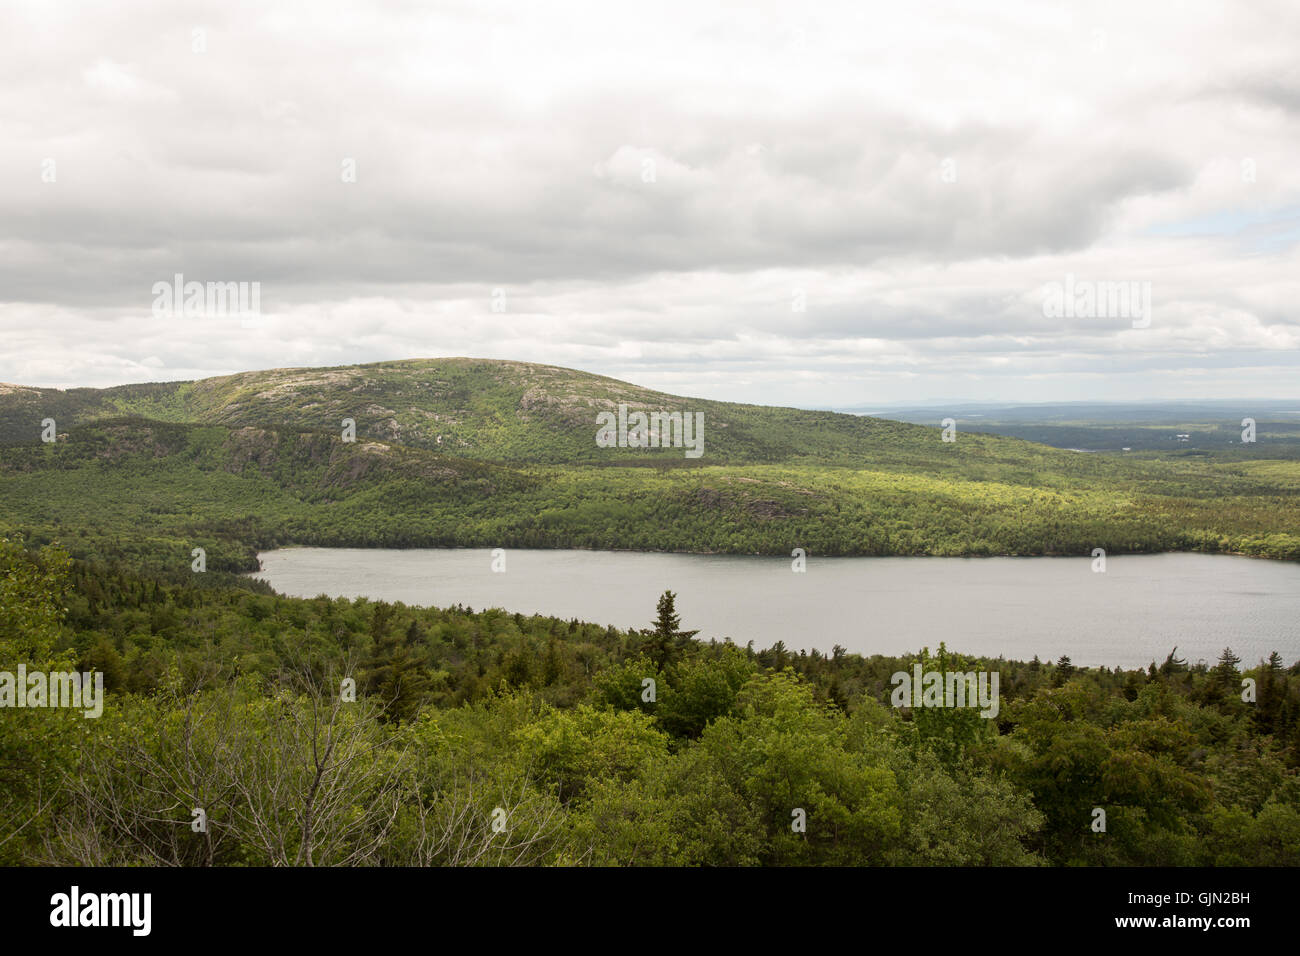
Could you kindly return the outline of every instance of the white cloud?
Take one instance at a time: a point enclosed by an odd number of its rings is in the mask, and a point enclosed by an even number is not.
[[[881,12],[848,2],[800,8],[777,2],[710,5],[669,0],[647,8],[585,2],[319,5],[135,3],[64,13],[38,1],[5,6],[0,116],[0,380],[65,385],[190,377],[262,367],[462,354],[556,362],[709,397],[817,405],[954,397],[988,400],[1294,394],[1300,225],[1300,86],[1292,43],[1300,11],[1226,4],[926,3]],[[197,280],[261,282],[266,324],[256,330],[218,319],[163,321],[150,316],[151,285],[178,272]],[[1102,281],[1151,281],[1153,327],[1043,317],[1041,287],[1069,273]],[[508,312],[491,312],[492,289],[507,290]],[[57,180],[42,182],[43,160],[56,160]],[[341,182],[343,161],[355,161],[356,183]],[[200,26],[207,50],[192,50]]]

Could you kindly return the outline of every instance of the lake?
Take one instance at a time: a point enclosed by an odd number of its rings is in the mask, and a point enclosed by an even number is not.
[[[782,639],[788,648],[828,651],[837,643],[858,654],[902,654],[945,641],[952,650],[982,656],[1053,660],[1067,653],[1076,665],[1136,667],[1162,661],[1176,644],[1181,658],[1214,662],[1224,646],[1231,646],[1246,666],[1277,649],[1289,665],[1300,656],[1300,565],[1221,555],[1181,554],[1109,556],[1104,574],[1092,572],[1092,558],[808,558],[805,573],[794,573],[791,558],[565,550],[506,550],[504,572],[492,571],[492,552],[485,549],[359,549],[294,547],[262,553],[260,578],[285,595],[365,597],[414,605],[492,607],[627,628],[650,626],[661,591],[675,590],[683,629],[700,629],[699,639],[726,638],[764,648]]]

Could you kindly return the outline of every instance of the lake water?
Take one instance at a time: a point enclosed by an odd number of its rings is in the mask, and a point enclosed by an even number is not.
[[[806,573],[793,573],[791,558],[561,550],[506,550],[504,572],[493,572],[490,550],[286,548],[261,554],[261,577],[284,595],[366,597],[415,605],[493,607],[627,628],[650,626],[659,594],[673,589],[683,628],[700,630],[700,639],[727,638],[762,649],[782,639],[788,648],[828,651],[837,643],[859,654],[902,654],[945,641],[952,650],[983,656],[1053,660],[1066,653],[1077,665],[1135,667],[1163,661],[1173,647],[1191,663],[1214,660],[1229,645],[1248,666],[1277,649],[1289,665],[1300,656],[1300,565],[1230,556],[1190,554],[1109,556],[1104,574],[1092,572],[1092,558],[808,558]]]

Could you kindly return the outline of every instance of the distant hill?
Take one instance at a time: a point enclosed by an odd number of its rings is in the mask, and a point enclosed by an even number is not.
[[[977,555],[1204,550],[1300,560],[1300,464],[1266,443],[1238,450],[1081,454],[959,426],[955,441],[944,442],[937,427],[854,415],[682,398],[589,373],[530,363],[456,358],[402,361],[323,369],[278,369],[186,382],[59,390],[0,385],[0,533],[23,533],[34,544],[57,539],[87,559],[122,560],[157,573],[188,571],[191,548],[205,547],[214,570],[255,568],[254,551],[280,545],[573,547],[776,554]],[[599,448],[596,417],[621,405],[637,411],[703,413],[703,455],[690,459],[681,448]],[[41,442],[42,420],[55,419],[58,441]],[[355,419],[356,441],[343,441],[343,419]]]
[[[559,464],[638,461],[671,464],[684,457],[680,450],[601,448],[596,445],[597,415],[627,405],[630,411],[704,413],[704,453],[698,464],[776,463],[867,464],[905,461],[910,467],[941,466],[953,457],[932,428],[842,413],[728,403],[670,395],[606,377],[559,367],[511,361],[450,358],[411,360],[329,368],[273,369],[193,381],[63,390],[0,386],[0,443],[29,443],[39,436],[41,419],[53,417],[59,429],[128,415],[162,422],[340,431],[344,419],[354,419],[358,437],[478,460]],[[977,440],[979,453],[1006,462],[1021,460],[1031,452],[1019,443]]]
[[[1244,458],[1277,458],[1300,459],[1300,399],[1241,399],[1150,403],[1105,403],[1087,402],[1015,405],[955,403],[946,406],[845,408],[840,411],[920,424],[936,424],[946,417],[953,417],[961,428],[1052,445],[1059,448],[1098,451],[1169,451],[1177,453],[1210,450]],[[1242,419],[1249,417],[1256,422],[1256,444],[1242,446]]]

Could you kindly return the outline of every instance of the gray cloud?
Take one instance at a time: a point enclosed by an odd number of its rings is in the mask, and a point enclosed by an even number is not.
[[[729,388],[752,399],[824,404],[923,399],[964,383],[973,399],[1041,398],[1110,375],[1121,397],[1180,387],[1142,377],[1154,369],[1214,375],[1214,389],[1287,393],[1296,349],[1298,130],[1288,11],[1089,4],[934,5],[869,18],[853,3],[802,13],[774,1],[721,12],[674,0],[644,12],[586,3],[334,6],[132,3],[66,15],[36,2],[10,5],[0,17],[6,44],[0,100],[0,283],[1,379],[47,384],[100,384],[258,368],[462,353],[558,362],[685,391]],[[170,320],[151,316],[152,286],[180,272],[192,280],[260,282],[265,327],[246,330],[228,319]],[[1041,287],[1069,273],[1099,281],[1152,281],[1154,326],[1044,316]],[[1226,225],[1255,209],[1257,224],[1245,233]],[[506,314],[490,311],[496,288],[509,296]],[[356,161],[356,183],[341,181],[344,160]],[[1211,223],[1186,235],[1169,224]]]

